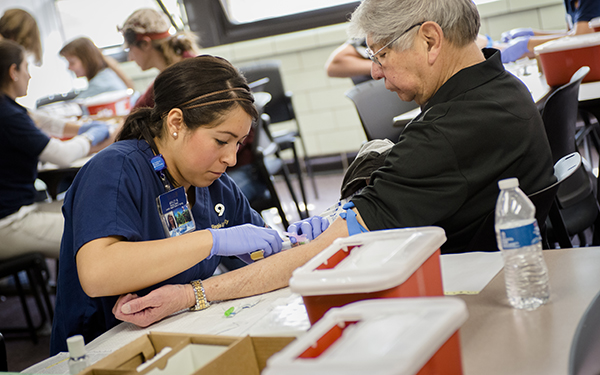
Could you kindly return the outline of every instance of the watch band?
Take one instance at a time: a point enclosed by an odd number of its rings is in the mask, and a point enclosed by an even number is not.
[[[207,301],[205,291],[202,284],[201,280],[195,280],[191,282],[192,288],[193,286],[196,301],[195,305],[190,308],[191,311],[196,311],[203,310],[209,307],[211,304]]]

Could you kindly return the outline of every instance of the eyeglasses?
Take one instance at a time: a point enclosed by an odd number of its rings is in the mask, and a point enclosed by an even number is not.
[[[425,22],[421,22],[415,24],[411,26],[403,32],[398,36],[389,42],[377,51],[374,54],[370,48],[366,48],[366,51],[367,55],[372,62],[376,63],[380,66],[383,66],[377,57],[377,56],[381,51],[388,47],[409,31],[415,27],[417,26],[421,26]]]

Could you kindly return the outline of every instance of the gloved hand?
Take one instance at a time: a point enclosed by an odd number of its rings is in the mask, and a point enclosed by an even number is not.
[[[519,37],[530,36],[528,37],[534,36],[534,32],[531,28],[527,27],[529,28],[516,28],[502,33],[501,36],[501,42],[506,43],[510,42],[510,41]]]
[[[94,146],[103,141],[109,137],[109,129],[107,124],[102,122],[96,121],[92,121],[92,122],[82,125],[79,130],[77,134],[84,135],[89,139],[92,146]]]
[[[216,229],[208,228],[212,235],[213,239],[213,244],[209,258],[215,255],[225,256],[229,256],[241,254],[247,254],[259,250],[264,250],[265,257],[282,250],[282,240],[277,231],[269,228],[256,226],[251,224],[246,224],[227,228]]]
[[[290,225],[287,230],[287,232],[293,233],[298,235],[305,234],[309,240],[313,240],[328,228],[329,222],[327,219],[320,216],[313,216]],[[289,239],[293,241],[293,236]]]
[[[530,37],[528,36],[517,38],[511,41],[507,47],[501,51],[501,59],[504,64],[515,61],[519,59],[529,52],[528,44]]]

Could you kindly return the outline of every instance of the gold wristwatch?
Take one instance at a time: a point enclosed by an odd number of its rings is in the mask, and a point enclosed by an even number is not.
[[[195,305],[190,308],[191,311],[196,311],[203,310],[209,307],[211,304],[207,301],[205,291],[202,284],[201,280],[195,280],[191,282],[192,288],[193,286],[196,301]]]

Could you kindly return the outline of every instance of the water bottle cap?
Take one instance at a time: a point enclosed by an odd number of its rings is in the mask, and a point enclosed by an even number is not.
[[[84,339],[82,335],[75,335],[67,339],[67,344],[70,357],[75,358],[83,357],[86,353]]]
[[[509,179],[505,179],[498,181],[498,185],[501,190],[507,189],[514,188],[519,186],[519,182],[518,178],[507,178]]]

